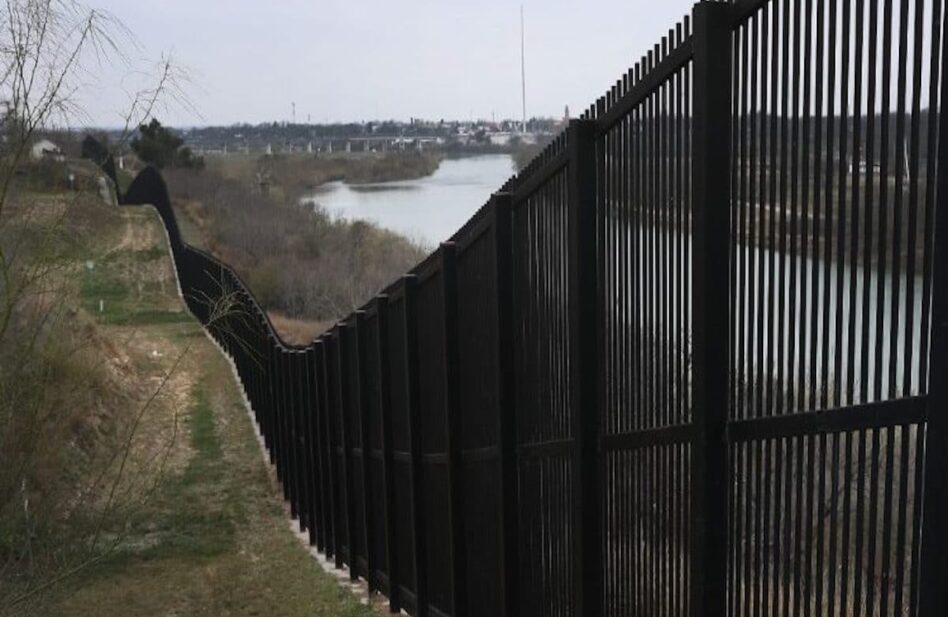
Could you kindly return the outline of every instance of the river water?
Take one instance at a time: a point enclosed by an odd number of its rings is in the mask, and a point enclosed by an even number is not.
[[[760,269],[773,260],[784,278],[766,282],[752,297],[747,281],[742,284],[745,311],[734,310],[744,318],[734,328],[746,332],[740,343],[733,341],[743,366],[736,369],[746,383],[762,378],[769,381],[774,375],[758,375],[760,364],[787,366],[787,379],[801,384],[816,382],[817,390],[833,391],[851,382],[858,393],[864,377],[870,394],[880,381],[883,392],[889,392],[892,364],[899,394],[910,395],[921,393],[926,376],[920,375],[920,355],[924,351],[922,323],[924,282],[918,268],[910,286],[903,269],[900,277],[892,277],[891,268],[881,278],[875,268],[831,262],[826,281],[820,281],[813,297],[812,277],[826,268],[825,261],[815,262],[810,256],[793,258],[797,263],[796,280],[790,281],[790,258],[770,249],[739,246],[737,252],[746,264],[756,261]],[[353,186],[340,182],[328,183],[308,197],[339,217],[372,221],[432,247],[449,238],[514,173],[510,156],[491,155],[444,161],[433,175],[420,179]],[[784,315],[774,315],[772,328],[761,334],[762,316],[770,314],[774,293],[783,286],[786,305]],[[610,301],[613,310],[622,312],[634,280],[615,280],[619,287]],[[831,318],[825,326],[822,319],[812,320],[814,303],[821,317],[823,303],[829,304]],[[836,354],[843,354],[842,374],[834,375]],[[906,339],[912,351],[910,370],[905,371]],[[836,297],[836,278],[843,277],[843,297]],[[912,315],[912,331],[906,332],[906,318],[909,311]],[[892,296],[896,295],[897,319],[893,316]],[[643,233],[628,226],[624,234]],[[876,350],[881,350],[881,366],[875,360]],[[647,330],[657,324],[638,323]],[[773,357],[781,346],[783,357]],[[762,337],[762,348],[753,344]],[[910,375],[906,383],[901,380],[906,372]],[[797,287],[797,293],[791,295],[790,288]],[[864,325],[864,311],[870,322]],[[823,359],[831,363],[824,370]]]
[[[431,247],[447,239],[469,219],[514,172],[511,156],[505,155],[487,155],[443,161],[434,174],[419,179],[352,186],[343,182],[326,183],[306,199],[316,202],[333,215],[352,220],[366,220],[400,233]]]

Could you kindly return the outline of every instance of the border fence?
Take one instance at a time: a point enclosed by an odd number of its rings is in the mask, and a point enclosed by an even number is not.
[[[944,217],[948,123],[940,112],[945,93],[945,0],[744,0],[733,3],[703,2],[524,169],[508,181],[462,229],[414,269],[306,347],[286,345],[234,270],[182,241],[161,176],[149,167],[137,177],[120,203],[155,205],[167,228],[182,292],[190,309],[233,359],[294,515],[319,550],[390,599],[391,608],[419,616],[780,615],[948,615],[948,216]]]

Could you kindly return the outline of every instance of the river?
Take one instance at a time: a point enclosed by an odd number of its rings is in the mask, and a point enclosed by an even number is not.
[[[814,299],[812,277],[826,268],[826,262],[795,256],[797,278],[791,284],[789,259],[769,248],[739,246],[737,252],[746,264],[755,261],[760,269],[774,259],[777,273],[784,272],[782,282],[771,281],[752,295],[748,283],[742,285],[745,311],[739,311],[735,293],[735,319],[740,315],[745,338],[733,341],[745,384],[761,377],[770,382],[776,375],[759,375],[761,362],[772,368],[783,362],[797,387],[816,381],[817,390],[827,389],[830,393],[850,381],[858,392],[864,377],[870,394],[880,381],[883,393],[890,390],[890,365],[894,365],[899,392],[907,396],[922,393],[925,376],[920,374],[920,356],[923,350],[922,315],[923,278],[920,273],[920,256],[912,286],[912,298],[908,297],[908,280],[903,269],[898,278],[892,276],[891,266],[882,278],[875,268],[858,265],[830,263],[827,281],[818,282]],[[491,155],[444,161],[434,174],[421,179],[353,186],[338,181],[324,185],[309,197],[338,217],[369,220],[431,246],[450,237],[513,173],[511,157],[504,155]],[[632,313],[624,309],[634,282],[630,279],[613,281],[618,287],[609,303],[626,320]],[[772,309],[766,302],[776,302],[771,293],[783,286],[786,304],[784,316],[773,315],[774,329],[760,333],[764,318]],[[909,382],[902,383],[906,359],[904,352],[907,337],[912,350]],[[825,332],[822,316],[822,303],[831,305]],[[836,297],[836,278],[843,278],[843,297]],[[843,354],[840,376],[835,374],[836,354]],[[897,294],[898,320],[893,318],[892,294]],[[906,332],[906,312],[912,312],[912,332]],[[876,351],[881,351],[881,366],[876,366]],[[623,234],[636,235],[634,228],[626,227]],[[814,302],[817,306],[818,320],[812,320]],[[648,329],[656,325],[640,322],[638,326]],[[870,323],[863,324],[865,308]],[[790,288],[797,287],[791,303]],[[837,334],[837,317],[843,330]],[[753,343],[761,337],[762,349]],[[779,347],[784,357],[775,358]],[[823,368],[824,356],[831,365]],[[670,233],[665,240],[674,242]]]
[[[424,178],[353,186],[342,182],[331,182],[320,187],[306,199],[316,202],[333,215],[352,220],[366,220],[395,231],[431,247],[447,239],[469,219],[514,172],[511,156],[506,155],[486,155],[480,156],[445,160],[433,174]]]

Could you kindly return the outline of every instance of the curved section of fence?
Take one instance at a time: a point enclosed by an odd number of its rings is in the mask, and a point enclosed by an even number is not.
[[[945,1],[757,0],[702,4],[531,163],[503,186],[465,226],[422,263],[307,347],[284,344],[251,293],[230,268],[182,241],[163,181],[155,170],[142,171],[120,203],[155,205],[168,231],[181,288],[190,309],[234,360],[294,514],[323,553],[414,615],[901,615],[944,616],[948,575],[948,381],[936,378],[948,369],[948,217],[938,215],[946,193],[947,122],[943,116]]]

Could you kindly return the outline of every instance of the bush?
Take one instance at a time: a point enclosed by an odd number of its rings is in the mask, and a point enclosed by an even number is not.
[[[186,200],[192,213],[194,203],[199,204],[201,218],[206,220],[210,248],[242,275],[265,308],[281,312],[292,318],[332,322],[361,305],[386,285],[416,264],[426,253],[424,248],[397,234],[366,222],[334,219],[321,207],[300,203],[301,185],[297,183],[266,192],[254,186],[253,178],[231,179],[212,167],[199,174],[181,170],[171,170],[165,175],[180,216],[189,216],[179,208]],[[285,174],[299,178],[301,166],[286,170],[273,167],[273,176]],[[275,165],[274,159],[268,156],[267,165]]]
[[[184,140],[162,126],[158,120],[153,118],[150,123],[139,127],[139,135],[132,140],[131,147],[137,156],[144,162],[155,166],[160,169],[167,167],[190,169],[204,169],[204,158],[194,156],[190,148],[183,146]]]

